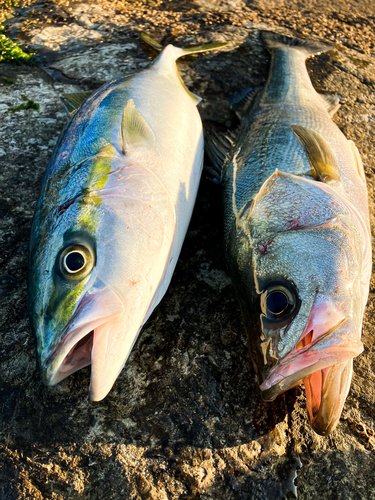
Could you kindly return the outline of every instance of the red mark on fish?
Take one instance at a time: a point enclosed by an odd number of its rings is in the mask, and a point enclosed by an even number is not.
[[[301,215],[300,214],[297,218],[290,222],[290,223],[286,229],[286,230],[295,229],[293,228],[298,228],[300,224],[301,219]]]
[[[258,246],[258,249],[261,254],[261,255],[265,255],[267,253],[269,245],[270,246],[275,240],[273,239],[271,239],[266,242],[265,243]]]
[[[76,199],[76,197],[69,200],[64,204],[59,207],[58,210],[58,214],[59,216],[63,214],[71,205],[73,205]]]

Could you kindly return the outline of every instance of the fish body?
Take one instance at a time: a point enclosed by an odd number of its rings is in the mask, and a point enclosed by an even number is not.
[[[90,398],[96,401],[106,396],[124,365],[141,328],[163,296],[170,282],[190,220],[200,180],[203,156],[202,124],[197,108],[198,98],[186,90],[177,72],[176,59],[187,53],[209,50],[225,44],[213,44],[188,50],[167,46],[149,67],[137,74],[107,83],[91,95],[73,114],[56,147],[44,179],[33,222],[30,251],[29,300],[32,327],[36,335],[38,356],[43,382],[47,385],[54,385],[78,369],[91,364]]]
[[[312,426],[318,433],[327,434],[336,426],[349,389],[352,375],[352,359],[362,351],[361,335],[362,319],[368,295],[371,266],[371,249],[366,182],[361,160],[355,144],[347,139],[330,118],[338,107],[337,99],[318,94],[313,87],[305,66],[306,57],[331,49],[326,44],[290,38],[262,31],[263,41],[272,54],[271,68],[265,87],[243,105],[239,135],[225,162],[223,172],[224,204],[224,233],[226,260],[236,290],[249,340],[251,356],[259,380],[263,398],[269,400],[303,381],[306,389],[308,417]]]

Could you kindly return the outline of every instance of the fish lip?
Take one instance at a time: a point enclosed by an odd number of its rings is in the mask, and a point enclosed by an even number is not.
[[[124,308],[122,301],[116,292],[110,286],[105,287],[93,293],[88,293],[83,297],[69,322],[59,336],[61,340],[45,360],[41,366],[41,378],[44,385],[49,386],[55,385],[76,371],[91,364],[91,360],[72,369],[61,372],[62,365],[77,344],[97,328],[112,320],[123,312]],[[112,301],[112,309],[110,306],[108,313],[104,315],[100,313],[100,308],[98,303],[103,302],[103,300]],[[94,317],[87,321],[82,321],[82,315],[84,318],[87,309],[90,311],[94,310]]]
[[[260,385],[262,399],[266,401],[273,401],[277,396],[295,386],[304,378],[316,372],[337,364],[337,358],[341,361],[345,361],[355,357],[363,351],[363,345],[359,338],[357,344],[349,341],[338,343],[334,346],[328,346],[323,357],[321,349],[315,350],[317,346],[321,346],[326,340],[328,335],[346,323],[347,319],[339,322],[336,326],[330,329],[317,340],[299,350],[295,348],[289,352]],[[281,378],[282,372],[292,365],[296,358],[302,354],[309,355],[309,358],[301,370],[297,365],[294,370],[289,368],[287,376]],[[304,334],[300,337],[303,338]]]
[[[353,360],[350,359],[314,373],[309,377],[303,380],[305,385],[306,399],[306,406],[309,423],[315,432],[320,435],[325,436],[331,433],[337,425],[350,388],[353,370]]]

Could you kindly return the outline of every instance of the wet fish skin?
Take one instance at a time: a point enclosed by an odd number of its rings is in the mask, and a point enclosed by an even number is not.
[[[32,329],[37,337],[37,350],[42,379],[46,385],[54,385],[78,369],[91,364],[90,398],[98,402],[107,395],[126,361],[141,328],[163,296],[170,282],[190,220],[200,180],[203,156],[202,123],[196,107],[199,99],[186,89],[177,72],[176,59],[186,54],[214,49],[227,44],[212,44],[192,49],[180,49],[170,45],[163,50],[154,63],[140,73],[109,82],[93,93],[72,116],[58,142],[44,179],[34,218],[30,246],[30,267],[28,289]]]
[[[268,32],[262,32],[263,41],[273,56],[266,85],[241,112],[241,128],[235,145],[227,157],[223,172],[224,204],[224,236],[227,265],[235,287],[249,341],[249,347],[264,399],[270,400],[303,380],[306,388],[308,415],[311,425],[319,434],[327,434],[335,428],[349,389],[352,373],[352,359],[364,349],[360,340],[363,314],[367,299],[371,269],[371,248],[366,183],[360,156],[353,142],[348,141],[330,117],[338,108],[337,100],[320,95],[313,88],[305,64],[306,57],[332,49],[324,43],[287,38]]]

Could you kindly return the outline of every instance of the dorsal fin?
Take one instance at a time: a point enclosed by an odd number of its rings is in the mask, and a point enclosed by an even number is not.
[[[328,113],[331,117],[337,112],[340,107],[340,100],[338,96],[336,95],[324,95],[320,94],[323,99],[324,102]]]
[[[241,90],[230,97],[230,103],[231,107],[240,119],[251,104],[260,87],[250,87]]]
[[[80,107],[93,92],[89,91],[90,92],[78,93],[66,94],[60,95],[60,99],[67,114],[69,115]]]
[[[125,106],[122,117],[121,128],[122,151],[126,156],[133,147],[142,146],[152,148],[155,143],[155,135],[151,128],[135,105],[133,100],[131,98]]]
[[[324,182],[336,181],[340,180],[339,170],[335,154],[331,147],[328,143],[320,134],[315,131],[299,125],[292,125],[291,127],[294,134],[301,145],[310,163],[313,175],[316,180]]]

